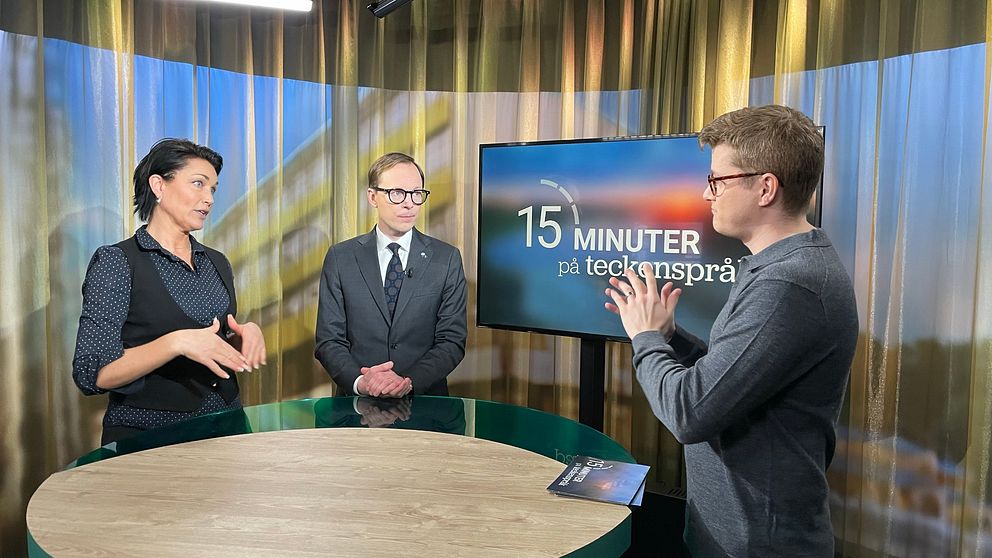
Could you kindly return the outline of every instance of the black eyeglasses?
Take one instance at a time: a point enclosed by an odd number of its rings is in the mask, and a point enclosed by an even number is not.
[[[707,177],[708,184],[711,194],[715,197],[719,197],[725,191],[726,187],[723,181],[733,179],[759,176],[766,173],[762,172],[752,172],[750,173],[744,173],[720,176],[714,176],[710,173]]]
[[[423,189],[411,190],[407,190],[399,188],[388,188],[372,187],[372,189],[378,191],[386,193],[388,201],[393,204],[403,204],[408,194],[415,205],[423,205],[427,200],[430,191]]]

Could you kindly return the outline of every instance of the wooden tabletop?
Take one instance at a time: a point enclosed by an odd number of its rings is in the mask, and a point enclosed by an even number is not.
[[[34,493],[27,510],[27,529],[40,547],[53,556],[440,556],[562,556],[591,543],[620,525],[630,513],[627,507],[554,496],[545,489],[564,468],[564,464],[519,448],[477,438],[432,432],[389,429],[336,428],[266,432],[191,442],[125,455],[54,474]]]

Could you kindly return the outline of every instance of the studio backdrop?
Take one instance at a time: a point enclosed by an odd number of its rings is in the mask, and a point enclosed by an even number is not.
[[[0,457],[0,555],[23,553],[26,500],[43,479],[97,444],[105,399],[82,397],[70,377],[85,266],[96,247],[130,236],[139,224],[131,212],[131,174],[138,159],[162,136],[185,137],[219,150],[225,160],[213,212],[199,239],[227,254],[235,268],[241,317],[259,322],[267,339],[269,365],[242,380],[246,405],[331,394],[331,384],[312,354],[320,265],[329,245],[369,230],[375,219],[365,200],[365,170],[385,151],[407,151],[423,164],[431,197],[417,226],[461,249],[469,282],[469,324],[475,324],[479,143],[694,132],[726,110],[775,102],[799,108],[825,128],[827,152],[821,218],[856,285],[862,333],[830,477],[832,514],[840,551],[846,555],[992,556],[992,256],[992,177],[988,127],[992,16],[987,0],[760,1],[680,0],[416,0],[380,21],[357,0],[317,1],[313,12],[303,15],[165,0],[10,0],[0,3]],[[449,378],[452,394],[531,406],[570,417],[577,417],[579,341],[571,338],[470,327],[467,357]],[[652,468],[651,487],[659,492],[684,486],[680,447],[653,417],[632,375],[629,344],[608,345],[606,431]]]

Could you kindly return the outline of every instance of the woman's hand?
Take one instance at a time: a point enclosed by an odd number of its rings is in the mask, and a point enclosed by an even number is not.
[[[250,369],[258,369],[260,365],[267,364],[266,360],[267,354],[264,338],[261,330],[259,326],[252,322],[246,322],[243,324],[238,324],[233,316],[228,313],[227,320],[231,331],[235,334],[236,338],[232,340],[236,347],[240,347],[240,353]]]
[[[217,334],[220,329],[220,322],[215,317],[212,324],[205,328],[184,329],[175,331],[170,334],[172,343],[175,348],[175,353],[186,357],[207,367],[216,375],[225,379],[231,376],[220,367],[222,366],[234,371],[245,371],[250,369],[249,361],[233,347]]]

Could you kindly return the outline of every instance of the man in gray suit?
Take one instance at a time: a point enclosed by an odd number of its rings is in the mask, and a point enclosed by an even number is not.
[[[466,284],[460,252],[453,246],[423,234],[413,226],[429,192],[424,187],[424,173],[412,157],[401,153],[388,153],[373,163],[368,174],[367,200],[376,211],[378,219],[373,231],[332,246],[325,257],[320,284],[315,355],[338,386],[338,394],[396,398],[409,394],[448,395],[447,376],[463,358],[466,338]]]

